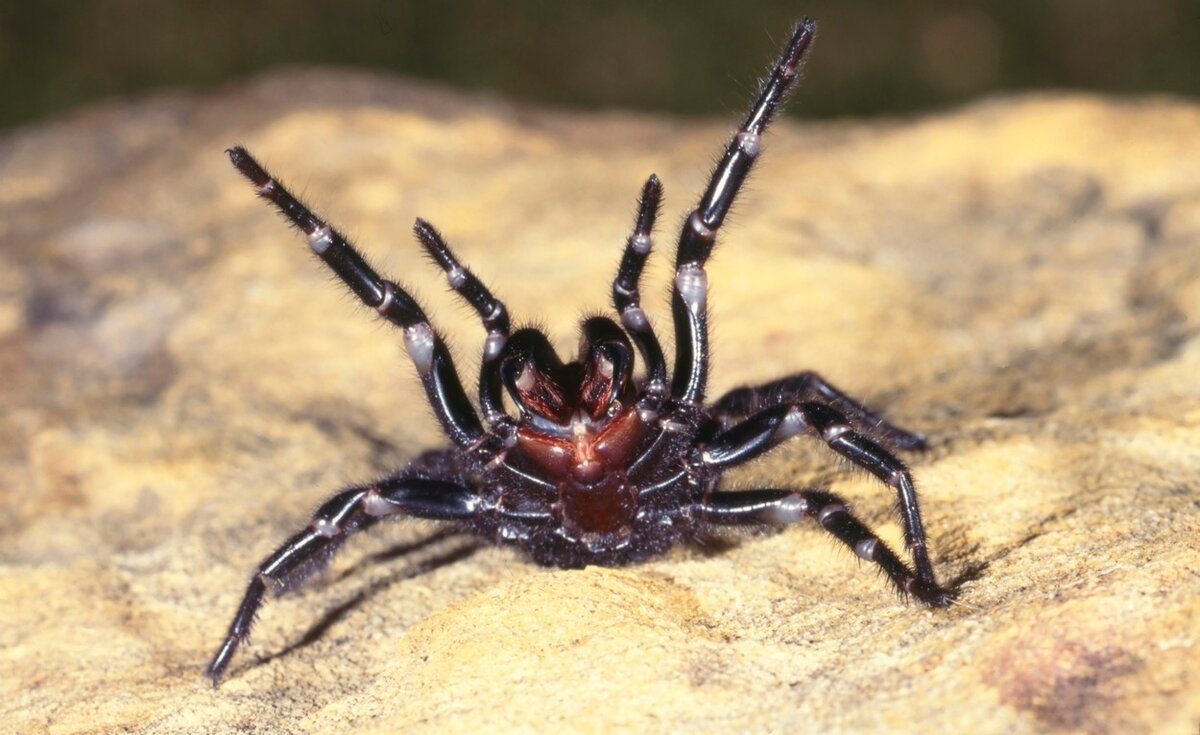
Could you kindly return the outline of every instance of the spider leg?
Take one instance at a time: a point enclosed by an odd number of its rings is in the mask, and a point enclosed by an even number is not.
[[[906,430],[887,421],[879,414],[855,400],[828,382],[816,372],[806,371],[757,386],[745,386],[731,390],[710,406],[710,413],[724,426],[770,406],[814,400],[830,405],[866,434],[877,437],[901,449],[917,450],[926,448],[926,440],[922,434]]]
[[[384,516],[401,513],[412,517],[439,520],[454,520],[472,518],[479,504],[478,495],[466,488],[446,481],[418,478],[393,478],[372,486],[348,489],[332,497],[315,512],[308,527],[290,538],[258,566],[224,640],[206,671],[216,687],[239,645],[246,640],[268,587],[283,592],[323,565],[349,534],[368,527]]]
[[[898,591],[909,594],[934,607],[944,607],[950,604],[952,597],[950,592],[917,575],[866,525],[853,515],[845,501],[830,492],[809,489],[797,491],[774,489],[756,489],[743,491],[711,493],[696,507],[697,516],[708,523],[727,526],[768,524],[773,525],[791,524],[807,517],[812,519],[852,550],[860,558],[878,565]]]
[[[672,383],[672,397],[683,403],[698,403],[703,400],[708,374],[707,279],[704,266],[715,244],[717,233],[760,151],[762,135],[798,78],[799,65],[814,36],[816,23],[807,19],[799,23],[741,127],[729,143],[696,209],[690,213],[681,232],[677,250],[672,298],[672,310],[676,335],[676,355]]]
[[[425,220],[417,219],[413,230],[428,253],[446,273],[451,288],[477,312],[487,333],[483,351],[479,380],[479,400],[486,421],[491,425],[510,422],[510,418],[504,410],[502,398],[503,387],[499,369],[499,357],[510,334],[510,319],[504,303],[495,297],[470,270],[461,265],[437,230]]]
[[[256,186],[260,197],[272,203],[287,219],[304,232],[312,249],[364,303],[376,309],[384,318],[403,329],[406,347],[417,369],[429,400],[446,434],[459,446],[468,447],[483,434],[479,419],[465,394],[448,349],[412,296],[396,284],[381,278],[342,235],[313,213],[268,173],[240,146],[227,151],[235,167]]]
[[[666,363],[661,345],[641,306],[640,300],[639,281],[652,246],[651,235],[661,202],[662,186],[657,176],[651,175],[644,185],[639,202],[635,227],[626,244],[617,274],[612,286],[613,306],[620,316],[622,324],[630,334],[646,363],[646,392],[656,403],[663,398],[666,390]]]
[[[780,404],[763,410],[719,433],[700,451],[700,461],[709,468],[722,469],[741,464],[758,456],[799,433],[806,433],[819,437],[832,449],[856,465],[867,470],[895,490],[903,524],[906,546],[910,549],[917,577],[921,584],[931,589],[939,588],[928,555],[926,534],[923,527],[915,486],[910,472],[903,462],[878,443],[853,429],[842,415],[828,406],[814,402]]]

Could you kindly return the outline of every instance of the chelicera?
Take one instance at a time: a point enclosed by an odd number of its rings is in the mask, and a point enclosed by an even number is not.
[[[924,438],[889,423],[812,372],[799,373],[758,386],[737,388],[707,406],[704,401],[710,371],[706,265],[720,228],[759,153],[764,132],[798,78],[799,67],[815,33],[813,21],[798,23],[744,122],[728,144],[697,207],[687,216],[678,240],[671,300],[676,354],[670,376],[662,347],[640,303],[639,280],[651,249],[651,236],[663,190],[653,175],[642,189],[635,222],[612,287],[612,303],[620,322],[600,315],[583,321],[578,359],[564,363],[538,328],[511,329],[507,308],[457,259],[436,229],[419,219],[415,236],[447,275],[451,288],[477,312],[486,331],[478,383],[478,411],[469,399],[445,344],[413,297],[394,282],[381,278],[340,233],[308,209],[239,146],[228,151],[234,165],[281,213],[305,234],[312,249],[361,300],[403,331],[404,342],[450,447],[425,453],[387,478],[338,492],[313,514],[311,522],[265,559],[256,570],[226,636],[207,670],[216,685],[245,638],[268,589],[285,590],[323,564],[349,535],[394,515],[435,520],[495,542],[520,546],[538,564],[568,568],[636,563],[717,526],[779,526],[811,518],[865,560],[877,564],[897,590],[935,608],[949,605],[952,595],[935,581],[916,493],[908,467],[886,447],[923,449]],[[896,492],[911,568],[852,513],[844,500],[826,490],[774,488],[722,491],[721,474],[802,433],[817,438],[842,457],[870,472]],[[635,350],[644,365],[635,371]],[[506,394],[517,416],[505,408]]]

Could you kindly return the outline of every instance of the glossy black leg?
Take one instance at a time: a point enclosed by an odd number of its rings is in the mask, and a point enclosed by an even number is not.
[[[245,641],[268,588],[282,592],[325,564],[347,536],[372,524],[382,517],[394,514],[437,520],[469,519],[474,515],[479,503],[478,497],[468,489],[445,481],[417,478],[390,479],[373,486],[349,489],[334,496],[315,512],[308,527],[292,537],[260,564],[246,591],[225,639],[206,670],[216,687],[239,646]]]
[[[702,448],[699,459],[713,469],[724,469],[749,461],[797,434],[804,433],[819,437],[832,449],[856,465],[869,471],[895,490],[903,523],[906,545],[910,549],[918,579],[930,588],[936,588],[937,584],[928,555],[926,538],[912,476],[905,464],[877,442],[855,431],[840,413],[820,403],[807,402],[795,404],[783,404],[762,410],[744,421],[720,432]]]
[[[630,334],[646,364],[646,395],[651,402],[658,403],[665,397],[667,376],[664,354],[660,343],[640,303],[639,281],[652,247],[652,232],[661,202],[662,186],[658,178],[652,174],[644,185],[639,202],[635,227],[626,244],[617,274],[612,287],[613,304],[620,317],[622,325]],[[646,408],[658,408],[654,405]]]
[[[756,412],[771,406],[815,400],[827,404],[845,416],[861,432],[880,439],[898,448],[910,450],[926,449],[926,441],[924,435],[906,430],[887,421],[881,416],[838,389],[815,372],[806,371],[757,386],[746,386],[733,389],[712,404],[710,411],[715,419],[724,425],[743,419]]]
[[[483,349],[479,380],[479,400],[486,421],[493,426],[512,421],[504,410],[502,398],[503,386],[500,378],[499,365],[500,354],[510,335],[510,319],[504,303],[495,297],[470,270],[461,265],[437,230],[425,220],[419,218],[414,225],[414,231],[428,253],[446,273],[451,288],[473,308],[479,316],[487,333]]]
[[[289,220],[305,234],[312,249],[361,300],[390,322],[402,328],[407,349],[417,369],[428,397],[445,432],[458,446],[466,447],[475,442],[483,433],[479,419],[465,393],[448,350],[415,300],[395,283],[382,279],[340,233],[314,214],[273,178],[240,146],[227,151],[235,167],[256,186],[259,196],[270,202]]]
[[[704,266],[716,241],[716,237],[761,149],[762,135],[798,78],[799,65],[814,36],[816,23],[806,19],[798,24],[749,114],[728,145],[696,209],[690,213],[681,232],[676,256],[672,308],[676,337],[676,354],[672,382],[672,396],[683,403],[698,403],[703,400],[708,377],[707,278]]]
[[[848,547],[860,558],[878,565],[899,592],[912,595],[930,606],[945,607],[952,601],[952,593],[914,573],[872,530],[853,515],[845,501],[834,494],[819,490],[792,491],[777,489],[758,489],[744,491],[711,493],[698,507],[697,514],[702,520],[715,525],[737,526],[744,525],[784,525],[794,523],[804,518],[811,518]]]

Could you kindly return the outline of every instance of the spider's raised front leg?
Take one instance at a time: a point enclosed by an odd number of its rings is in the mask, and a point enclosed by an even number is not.
[[[924,530],[914,482],[906,465],[877,442],[854,430],[844,416],[828,406],[813,402],[785,403],[762,410],[744,421],[718,433],[699,453],[699,460],[710,468],[723,469],[741,464],[760,455],[797,434],[806,433],[820,438],[832,449],[856,465],[867,470],[895,490],[903,525],[905,542],[912,554],[916,581],[911,592],[923,601],[936,605],[946,594],[937,583],[928,554],[926,534]]]
[[[715,525],[783,525],[796,522],[806,517],[816,520],[819,525],[851,549],[860,558],[878,565],[899,592],[912,595],[931,606],[943,607],[951,603],[951,594],[932,582],[921,579],[867,526],[853,515],[845,501],[831,493],[812,489],[797,491],[774,489],[757,489],[743,491],[710,493],[696,508],[696,515],[702,520]]]
[[[361,300],[390,322],[402,328],[407,349],[417,369],[428,398],[447,436],[461,447],[470,446],[482,436],[483,430],[478,417],[465,393],[448,349],[412,296],[393,282],[382,279],[340,233],[314,214],[268,173],[240,146],[227,151],[235,167],[256,186],[259,196],[270,202],[288,219],[305,234],[312,249]]]
[[[743,419],[760,410],[785,403],[796,403],[813,400],[828,404],[846,417],[859,431],[902,449],[917,450],[926,449],[926,440],[922,434],[906,430],[887,421],[877,413],[836,388],[815,372],[805,371],[757,386],[745,386],[733,389],[716,401],[709,409],[714,418],[724,426]]]
[[[481,500],[474,492],[465,487],[445,481],[420,478],[393,478],[374,485],[346,490],[332,497],[315,512],[308,527],[288,540],[258,566],[224,640],[207,669],[215,687],[239,646],[247,638],[268,587],[281,592],[296,584],[325,563],[349,534],[367,527],[386,515],[403,514],[417,518],[440,520],[459,520],[472,518]]]
[[[814,36],[816,23],[806,19],[799,23],[741,127],[729,143],[696,209],[690,213],[681,232],[677,250],[672,298],[672,309],[676,338],[676,354],[672,382],[672,398],[684,403],[696,404],[703,401],[708,375],[707,280],[704,266],[716,242],[716,236],[760,151],[763,134],[798,77],[800,63]]]
[[[504,409],[502,395],[503,387],[499,366],[499,357],[510,335],[510,322],[507,309],[502,301],[494,297],[476,276],[458,261],[438,231],[424,219],[417,219],[413,230],[428,253],[445,272],[451,288],[477,312],[487,333],[483,349],[478,386],[480,403],[485,419],[491,426],[507,425],[512,422]]]
[[[640,303],[639,281],[652,247],[652,232],[662,198],[662,186],[657,176],[651,175],[644,185],[639,202],[635,227],[627,241],[617,274],[612,285],[612,301],[624,327],[630,334],[646,364],[646,379],[645,392],[651,404],[645,408],[657,409],[666,392],[666,363],[661,345]]]

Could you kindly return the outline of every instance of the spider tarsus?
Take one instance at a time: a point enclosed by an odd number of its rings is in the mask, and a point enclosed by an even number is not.
[[[643,186],[638,207],[639,212],[634,233],[649,234],[653,228],[660,208],[663,191],[663,186],[657,175],[652,173],[648,178]]]
[[[455,267],[460,267],[459,263],[447,246],[439,231],[428,221],[418,216],[414,221],[413,232],[422,244],[427,254],[442,268],[448,271]]]
[[[271,182],[272,178],[242,146],[233,146],[225,150],[231,162],[244,176],[261,189]]]
[[[229,637],[225,641],[205,670],[205,674],[209,678],[214,689],[219,687],[225,671],[229,664],[240,643],[239,639]]]
[[[781,64],[795,70],[815,36],[816,28],[816,20],[807,17],[799,21],[795,26],[786,51],[781,60]]]

